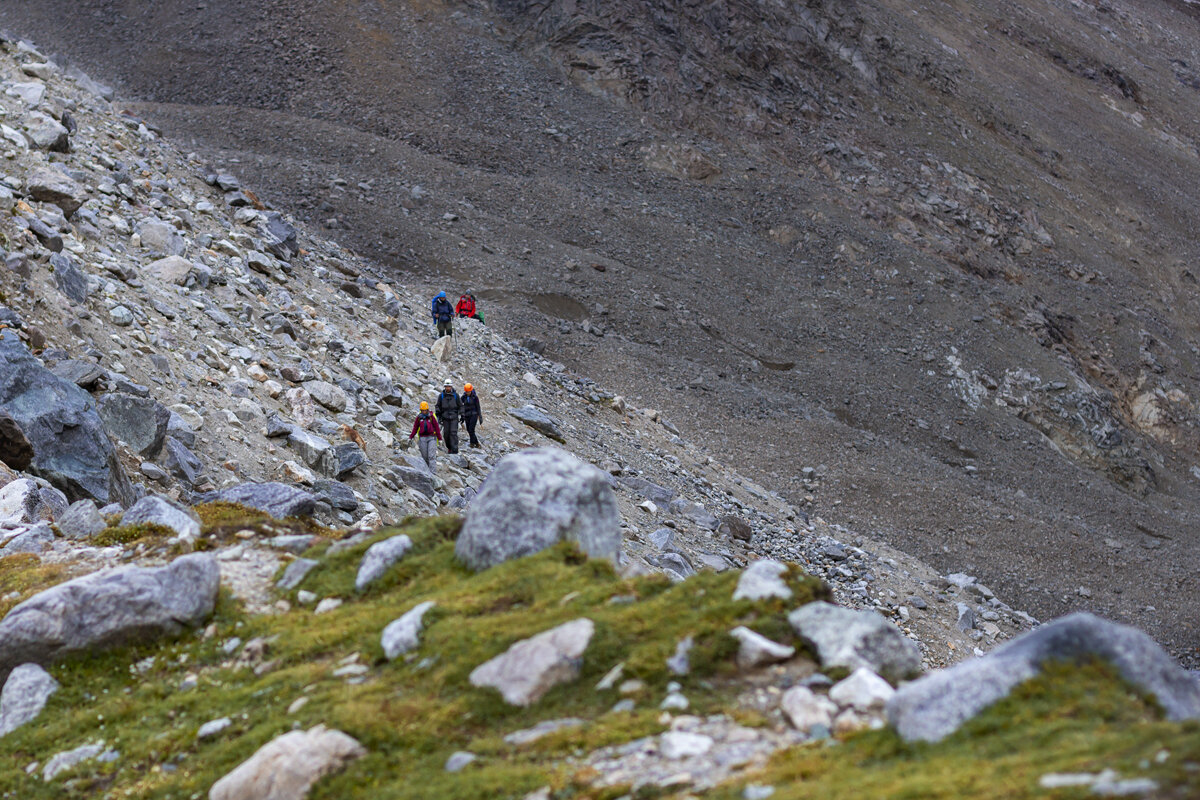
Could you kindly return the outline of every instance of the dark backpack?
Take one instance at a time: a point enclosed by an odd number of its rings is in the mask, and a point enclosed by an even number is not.
[[[433,312],[436,316],[438,322],[448,322],[452,320],[454,313],[453,308],[446,298],[437,298],[434,303]]]

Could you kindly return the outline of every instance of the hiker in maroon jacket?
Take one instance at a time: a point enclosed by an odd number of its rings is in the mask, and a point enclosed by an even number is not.
[[[416,417],[409,439],[419,435],[418,443],[421,455],[431,473],[436,471],[436,452],[437,442],[441,440],[441,430],[436,418],[429,412],[429,404],[421,401],[420,408],[420,414]]]

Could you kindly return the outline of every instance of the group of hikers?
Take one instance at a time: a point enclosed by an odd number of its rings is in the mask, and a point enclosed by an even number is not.
[[[421,456],[431,473],[436,470],[437,442],[443,442],[448,454],[457,454],[459,449],[459,421],[465,424],[469,437],[469,446],[473,448],[482,447],[475,431],[483,420],[479,398],[471,383],[465,383],[461,395],[457,393],[451,380],[447,378],[432,410],[428,402],[420,402],[420,411],[414,422],[409,439],[417,438]],[[484,323],[483,311],[478,309],[473,291],[469,291],[460,296],[457,306],[452,306],[445,292],[441,291],[432,299],[431,314],[437,329],[437,338],[453,335],[453,321],[456,317],[477,319]]]
[[[474,294],[470,290],[459,297],[457,305],[452,306],[444,291],[439,292],[432,300],[431,312],[432,318],[437,330],[437,338],[453,335],[453,321],[456,317],[476,319],[485,324],[484,316],[482,310],[478,308]]]
[[[409,440],[417,437],[421,456],[431,473],[436,471],[437,442],[443,442],[449,455],[458,453],[459,445],[458,427],[460,419],[468,431],[470,448],[482,447],[475,432],[478,425],[482,425],[483,419],[479,398],[471,382],[464,384],[462,394],[457,393],[452,382],[447,378],[432,411],[429,402],[420,402],[420,412],[415,420]]]

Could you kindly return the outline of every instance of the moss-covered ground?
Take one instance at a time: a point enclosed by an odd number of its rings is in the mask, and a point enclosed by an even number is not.
[[[346,601],[334,611],[316,616],[291,593],[292,612],[252,618],[224,594],[213,618],[214,635],[193,632],[177,640],[132,646],[50,667],[62,686],[37,721],[0,740],[0,798],[204,798],[213,783],[281,732],[323,723],[358,738],[371,754],[317,785],[312,798],[432,799],[516,798],[548,784],[556,799],[620,797],[621,791],[599,793],[580,783],[568,757],[664,730],[657,706],[671,678],[664,663],[681,637],[695,636],[691,675],[681,680],[696,713],[732,712],[739,689],[728,630],[741,623],[777,639],[790,640],[785,611],[826,594],[820,583],[797,572],[788,576],[797,597],[789,603],[732,601],[737,575],[704,573],[675,586],[660,577],[621,579],[606,562],[588,561],[569,545],[472,575],[452,557],[457,518],[416,519],[331,555],[327,538],[307,555],[322,561],[299,588]],[[1043,792],[1036,783],[1043,772],[1116,769],[1126,776],[1147,775],[1163,781],[1166,796],[1200,796],[1200,725],[1165,723],[1154,706],[1131,692],[1101,666],[1053,671],[937,745],[906,745],[887,731],[866,733],[835,744],[815,744],[784,752],[750,782],[775,785],[777,798],[1083,797],[1080,791]],[[509,707],[494,691],[475,689],[467,680],[472,669],[519,640],[584,615],[597,625],[578,682],[556,688],[530,709]],[[369,544],[402,531],[414,540],[413,551],[364,593],[354,591],[356,567]],[[418,650],[393,662],[384,659],[379,637],[386,624],[423,600],[434,600]],[[47,784],[24,768],[64,750],[100,740],[121,753],[114,763],[87,762]],[[0,560],[0,590],[54,583],[53,569],[26,557]],[[634,712],[609,712],[620,695],[593,687],[617,663],[646,684]],[[591,720],[587,726],[563,730],[522,749],[504,743],[504,734],[567,715]],[[270,640],[264,671],[237,665],[224,646],[233,638]],[[445,773],[443,763],[456,750],[471,750],[480,759],[458,774]],[[213,740],[196,741],[199,725],[222,716],[233,725]],[[332,673],[349,662],[367,666],[361,684]],[[206,530],[240,527],[228,508]],[[744,781],[708,793],[719,798],[740,798]]]

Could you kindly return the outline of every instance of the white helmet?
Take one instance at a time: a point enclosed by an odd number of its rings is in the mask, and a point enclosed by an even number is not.
[[[448,386],[452,387],[453,386],[453,382],[448,378],[444,381],[443,385],[444,387]]]

